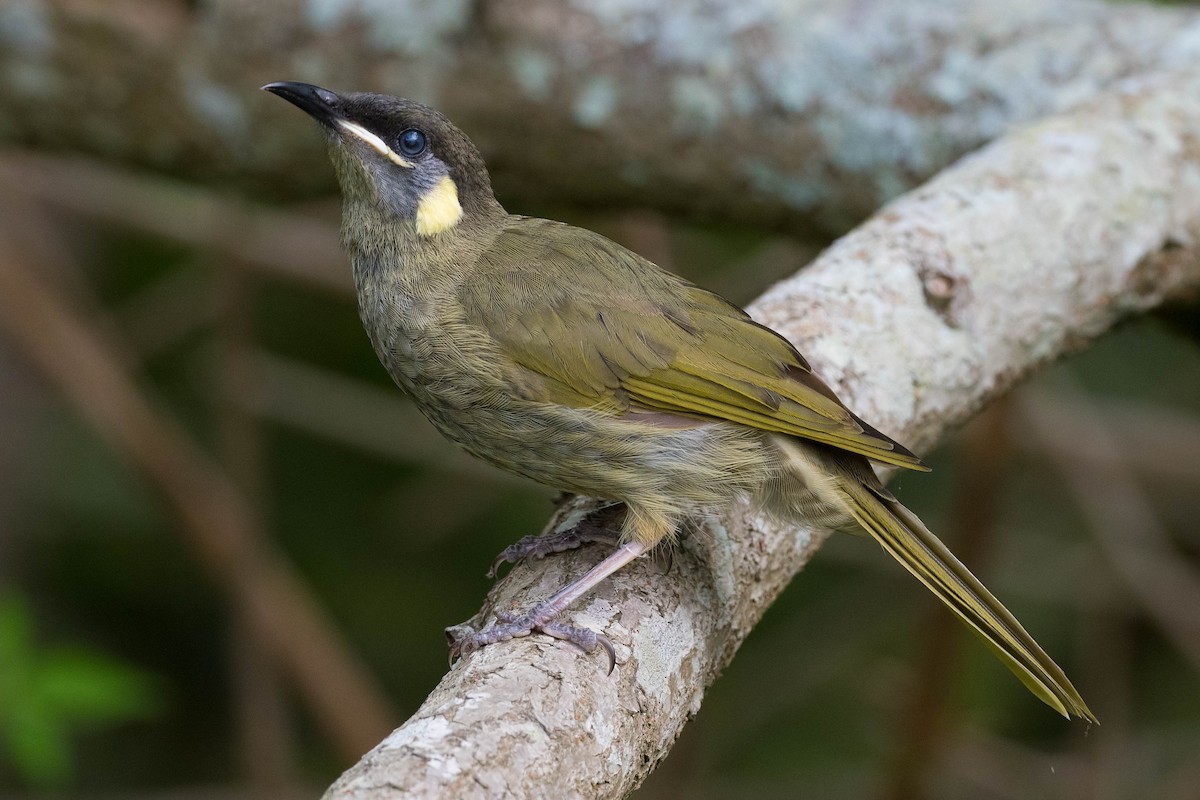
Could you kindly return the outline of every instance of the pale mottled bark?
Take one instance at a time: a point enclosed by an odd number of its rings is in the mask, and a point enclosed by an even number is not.
[[[681,3],[622,0],[443,0],[260,0],[81,2],[77,0],[7,0],[0,11],[0,140],[88,151],[210,181],[255,183],[273,194],[333,189],[318,134],[285,105],[255,90],[270,79],[308,80],[342,90],[369,89],[416,97],[443,108],[483,146],[505,201],[520,211],[542,200],[652,205],[768,224],[819,221],[842,229],[1014,124],[1057,113],[1132,74],[1191,65],[1200,57],[1200,14],[1191,10],[1073,0],[998,3],[987,0],[758,0]]]
[[[757,317],[793,338],[856,411],[922,451],[1030,370],[1083,346],[1123,317],[1195,294],[1200,286],[1200,73],[1164,73],[1125,84],[1073,113],[1016,130],[888,206],[821,256],[811,267],[767,292],[752,308]],[[622,797],[636,787],[666,753],[711,683],[771,601],[820,544],[827,532],[781,528],[738,512],[706,522],[707,536],[686,537],[682,553],[668,576],[646,562],[618,575],[569,615],[578,623],[605,631],[617,645],[620,662],[612,677],[604,678],[601,657],[585,657],[542,636],[486,649],[453,668],[416,714],[330,788],[327,798]],[[524,608],[600,557],[592,550],[518,569],[493,592],[493,608]]]

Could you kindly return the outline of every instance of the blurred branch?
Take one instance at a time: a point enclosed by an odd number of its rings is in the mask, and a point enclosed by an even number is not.
[[[925,796],[923,781],[943,742],[949,701],[953,693],[960,645],[958,622],[930,599],[926,597],[926,615],[918,635],[918,659],[910,678],[911,686],[901,694],[906,698],[898,718],[892,767],[881,796],[895,800],[917,800]],[[1009,429],[1010,403],[1003,399],[990,406],[965,428],[958,440],[957,478],[945,540],[958,557],[986,581],[986,576],[980,569],[988,541],[995,535],[997,509],[1012,448]]]
[[[1193,760],[1184,763],[1169,774],[1149,791],[1145,796],[1160,798],[1164,800],[1193,800],[1197,785],[1200,785],[1200,765]]]
[[[212,284],[213,268],[212,259],[201,256],[194,263],[166,271],[164,275],[110,310],[110,314],[125,334],[123,338],[132,354],[141,364],[165,352],[188,336],[210,327],[218,318],[218,309]]]
[[[1196,10],[1092,0],[997,4],[988,0],[769,0],[753,3],[563,3],[558,0],[486,0],[430,5],[424,0],[313,4],[295,0],[109,3],[43,0],[1,6],[0,26],[14,33],[0,38],[0,138],[56,149],[73,149],[211,181],[254,181],[279,197],[292,190],[329,191],[333,183],[318,134],[282,104],[256,93],[257,86],[275,79],[311,80],[341,90],[372,89],[435,101],[482,145],[504,197],[517,206],[547,200],[664,207],[765,224],[814,220],[842,228],[1018,123],[1063,111],[1135,73],[1194,66],[1200,17]]]
[[[1079,742],[1090,754],[1090,766],[1086,779],[1076,784],[1077,796],[1101,800],[1114,800],[1129,796],[1129,775],[1137,772],[1130,769],[1130,732],[1134,706],[1133,691],[1141,692],[1142,688],[1135,679],[1134,668],[1133,624],[1129,616],[1085,612],[1082,616],[1082,631],[1076,663],[1090,665],[1088,691],[1105,699],[1106,710],[1103,724],[1086,731],[1086,741]],[[1095,592],[1100,581],[1085,581],[1076,586],[1081,595]],[[1147,796],[1166,797],[1162,793]]]
[[[229,618],[230,672],[233,684],[232,694],[240,761],[256,794],[264,800],[300,793],[283,677],[267,641],[259,637],[254,621],[245,609],[238,608]],[[267,480],[261,426],[257,419],[223,399],[247,393],[256,383],[242,355],[250,346],[253,334],[253,298],[255,287],[249,275],[230,261],[217,270],[216,382],[215,403],[224,472],[240,487],[247,509],[259,527],[265,526],[263,494]]]
[[[1075,789],[1084,782],[1090,766],[1079,755],[1058,753],[1047,754],[1022,746],[1015,742],[978,729],[967,729],[958,731],[954,745],[944,761],[953,773],[957,773],[979,787],[983,796],[1019,800],[1045,795],[1046,785],[1053,785],[1061,790],[1048,796],[1063,797],[1075,797]],[[1048,783],[1043,776],[1052,775],[1054,780]]]
[[[439,435],[410,402],[396,391],[344,376],[305,363],[258,350],[241,354],[247,369],[256,375],[253,388],[226,398],[226,402],[236,404],[262,417],[335,442],[402,463],[424,463],[438,469],[459,473],[490,482],[531,485],[528,481],[491,468],[451,446]]]
[[[85,158],[37,156],[29,152],[0,152],[0,177],[30,196],[59,209],[186,244],[233,259],[260,270],[319,288],[346,294],[354,292],[346,257],[340,247],[336,223],[235,201],[233,196],[176,182],[157,175],[150,179]],[[237,230],[237,236],[228,236],[229,230]]]
[[[188,539],[217,582],[253,623],[257,634],[289,672],[342,753],[357,753],[385,728],[391,715],[386,696],[352,657],[329,620],[282,557],[271,547],[237,488],[173,420],[149,401],[125,372],[114,347],[96,327],[80,318],[45,279],[39,276],[4,231],[0,229],[0,326],[113,446],[131,460],[164,495],[181,520]]]
[[[1161,405],[1143,403],[1135,404],[1084,397],[1091,414],[1099,414],[1109,432],[1109,439],[1098,441],[1087,440],[1069,441],[1060,436],[1047,438],[1024,437],[1019,443],[1029,451],[1047,453],[1058,459],[1071,458],[1106,464],[1110,461],[1114,436],[1126,465],[1154,481],[1194,486],[1200,484],[1200,421],[1193,415]],[[1066,396],[1044,394],[1037,399],[1046,410],[1058,416],[1073,416],[1075,411],[1070,401],[1079,395]]]
[[[1059,470],[1113,570],[1125,582],[1133,597],[1146,609],[1149,617],[1200,673],[1200,576],[1179,556],[1158,519],[1154,507],[1125,460],[1121,450],[1104,421],[1082,390],[1065,378],[1056,381],[1055,394],[1069,400],[1070,414],[1062,414],[1063,404],[1031,392],[1025,394],[1019,407],[1041,438],[1064,443],[1052,450]],[[1104,460],[1080,461],[1069,457],[1065,442],[1088,441],[1094,453],[1104,453]]]
[[[774,287],[750,308],[756,318],[791,337],[850,406],[889,434],[924,451],[1032,370],[1083,347],[1121,319],[1171,301],[1195,298],[1200,279],[1200,72],[1154,75],[1128,83],[1069,114],[1014,131],[888,207],[824,253],[810,268]],[[662,758],[767,605],[820,545],[828,531],[785,529],[736,509],[704,521],[710,535],[685,537],[673,571],[665,577],[643,562],[619,573],[577,607],[574,622],[605,631],[618,648],[618,669],[604,680],[597,661],[536,636],[476,652],[451,670],[414,716],[330,788],[327,798],[534,796],[550,787],[560,796],[624,797]],[[479,620],[499,610],[527,607],[595,558],[585,551],[517,568],[495,587]]]

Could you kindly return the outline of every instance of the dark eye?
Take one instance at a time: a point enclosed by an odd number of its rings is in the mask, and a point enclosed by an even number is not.
[[[424,133],[415,129],[408,129],[401,134],[398,141],[400,151],[404,156],[414,157],[419,155],[424,152],[427,146],[427,139]]]

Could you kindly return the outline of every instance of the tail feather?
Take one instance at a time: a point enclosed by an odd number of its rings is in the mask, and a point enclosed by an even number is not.
[[[1097,720],[1064,673],[1040,647],[1015,618],[915,515],[898,502],[880,497],[854,478],[847,476],[837,483],[850,513],[891,555],[913,574],[962,620],[1024,684],[1036,696],[1065,716],[1075,715],[1093,721]]]

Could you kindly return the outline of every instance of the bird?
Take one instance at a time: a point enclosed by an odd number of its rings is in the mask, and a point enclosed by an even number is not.
[[[688,519],[746,498],[777,520],[868,534],[966,624],[1036,697],[1064,716],[1097,720],[1068,678],[1003,605],[879,479],[871,463],[925,472],[919,457],[853,413],[788,340],[715,293],[704,290],[595,232],[565,223],[508,213],[495,197],[485,162],[472,140],[441,113],[416,101],[370,92],[338,93],[306,83],[278,81],[261,87],[307,112],[322,128],[343,198],[342,242],[350,258],[361,320],[381,364],[440,432],[478,459],[556,489],[622,504],[625,513],[615,548],[590,571],[522,614],[499,614],[493,627],[453,634],[451,654],[461,656],[497,642],[541,632],[591,650],[603,645],[612,669],[616,654],[605,636],[563,621],[564,610],[613,573],[673,537]]]

